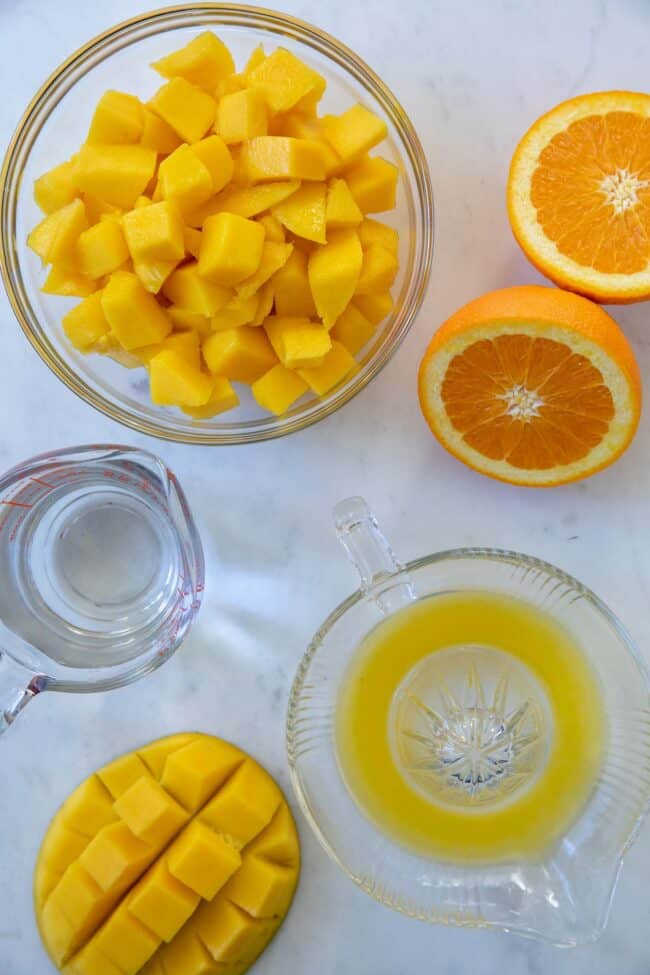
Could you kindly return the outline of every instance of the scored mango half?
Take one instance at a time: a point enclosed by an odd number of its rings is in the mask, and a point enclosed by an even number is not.
[[[41,847],[35,871],[34,896],[37,923],[46,949],[57,969],[68,975],[240,975],[256,960],[282,923],[292,901],[299,875],[300,851],[296,828],[285,798],[273,779],[250,756],[226,741],[196,732],[166,737],[120,757],[89,777],[72,793],[52,820]]]
[[[49,268],[42,290],[48,294],[83,299],[61,317],[64,334],[77,353],[108,355],[125,366],[146,368],[153,404],[177,408],[197,423],[237,407],[241,399],[231,383],[245,384],[261,409],[281,416],[306,394],[325,396],[356,372],[357,361],[394,305],[389,293],[399,269],[398,231],[369,215],[395,208],[398,168],[372,151],[388,136],[386,122],[360,103],[338,114],[319,114],[326,79],[289,50],[256,48],[239,74],[225,43],[207,30],[152,65],[164,82],[146,101],[116,89],[103,93],[90,119],[86,139],[72,158],[57,165],[34,182],[34,198],[45,217],[28,235],[28,244]]]

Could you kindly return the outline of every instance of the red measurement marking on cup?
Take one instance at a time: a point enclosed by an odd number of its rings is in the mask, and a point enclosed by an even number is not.
[[[32,504],[28,504],[16,501],[10,500],[0,500],[0,504],[9,506],[13,506],[22,508],[26,508],[28,509],[32,507]]]
[[[55,486],[47,482],[38,478],[30,477],[30,481],[36,483],[45,487],[52,490]]]

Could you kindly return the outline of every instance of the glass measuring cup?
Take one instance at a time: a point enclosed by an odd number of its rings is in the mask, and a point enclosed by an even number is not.
[[[46,453],[12,469],[0,479],[0,731],[4,731],[34,695],[45,690],[85,692],[110,689],[129,683],[162,664],[178,648],[201,604],[204,584],[203,550],[184,494],[172,472],[153,454],[124,446],[92,445]]]
[[[362,579],[360,589],[339,606],[321,626],[303,657],[291,692],[287,720],[287,749],[293,784],[302,809],[325,850],[356,884],[378,901],[408,916],[434,923],[501,928],[567,947],[597,939],[605,926],[623,856],[637,834],[650,802],[650,700],[648,674],[630,637],[611,611],[582,584],[549,564],[524,555],[492,549],[461,549],[428,556],[402,566],[397,560],[363,499],[342,501],[335,510],[337,534]],[[362,810],[347,787],[341,771],[336,740],[336,708],[353,652],[377,625],[414,601],[440,594],[480,591],[515,597],[539,609],[561,625],[586,652],[602,691],[608,730],[601,767],[594,786],[578,816],[542,857],[488,862],[453,862],[411,851],[376,826]],[[487,683],[499,673],[494,660],[484,663],[473,647],[451,647],[429,657],[410,675],[424,701],[435,686],[464,679],[463,654],[472,655]],[[517,740],[506,742],[516,778],[533,770],[537,746],[543,754],[545,721],[543,696],[526,682],[526,674],[515,675],[514,703],[531,702],[521,734],[542,733],[518,764]],[[493,685],[484,696],[469,693],[440,730],[441,736],[453,725],[475,728],[477,720],[497,737],[500,717]],[[396,737],[415,720],[400,686],[394,694],[387,733]],[[449,769],[439,765],[436,788],[446,789]],[[454,794],[464,802],[473,783],[468,779]]]

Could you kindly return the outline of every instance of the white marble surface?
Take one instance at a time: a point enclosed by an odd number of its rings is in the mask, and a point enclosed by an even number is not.
[[[137,437],[94,412],[59,384],[27,345],[4,298],[0,296],[0,465],[3,469],[42,450],[87,441],[120,441],[156,449],[175,470],[188,491],[204,540],[209,570],[205,604],[188,644],[159,672],[135,686],[103,696],[43,695],[0,742],[0,972],[4,975],[45,975],[50,969],[35,930],[30,898],[31,872],[40,837],[56,807],[78,781],[114,754],[167,732],[192,727],[233,738],[255,754],[289,787],[284,751],[284,711],[294,668],[315,627],[355,583],[330,530],[330,508],[339,497],[358,492],[367,496],[404,559],[445,547],[487,544],[521,549],[559,564],[594,588],[624,620],[648,655],[647,628],[650,574],[648,495],[650,451],[647,419],[627,456],[613,469],[583,484],[543,493],[488,482],[457,464],[431,439],[418,411],[415,386],[416,367],[432,330],[459,305],[488,288],[539,280],[516,248],[505,217],[504,192],[508,161],[518,137],[538,114],[564,98],[590,89],[647,87],[650,8],[645,0],[528,0],[403,0],[398,5],[381,0],[283,0],[286,9],[336,34],[378,70],[409,111],[428,153],[437,205],[436,250],[432,280],[424,308],[402,350],[368,390],[327,422],[285,440],[260,446],[216,450],[166,445]],[[563,952],[503,934],[429,927],[394,915],[359,892],[329,862],[300,819],[305,865],[299,894],[287,924],[258,967],[267,975],[406,975],[412,973],[495,975],[648,975],[650,830],[647,826],[626,861],[606,935],[594,946]],[[0,143],[4,146],[32,92],[67,54],[111,23],[137,14],[144,0],[114,0],[110,5],[78,0],[0,0]],[[615,311],[637,351],[645,376],[650,376],[650,312],[647,305]]]

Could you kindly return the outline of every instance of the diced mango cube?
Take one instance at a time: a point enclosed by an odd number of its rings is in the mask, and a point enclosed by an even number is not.
[[[308,259],[306,254],[295,247],[286,264],[275,276],[273,280],[276,313],[281,316],[316,318],[317,312],[308,278]]]
[[[270,822],[281,801],[281,795],[274,781],[258,766],[248,759],[235,773],[203,809],[199,818],[215,830],[230,837],[238,847],[243,847]]]
[[[264,240],[264,228],[254,221],[229,213],[219,213],[207,219],[204,224],[201,248],[198,265],[199,274],[211,282],[226,286],[237,284],[256,272],[261,262]]]
[[[133,269],[146,291],[154,295],[158,293],[179,262],[176,260],[172,261],[143,261],[133,262]]]
[[[138,756],[155,778],[159,780],[162,775],[167,758],[176,751],[195,740],[198,736],[190,731],[165,737],[154,741],[137,751]],[[169,308],[168,313],[173,311]]]
[[[162,348],[172,349],[180,353],[186,360],[189,364],[195,368],[200,369],[202,364],[201,359],[201,338],[198,331],[193,330],[191,331],[182,331],[167,337],[162,344]]]
[[[44,905],[41,917],[41,922],[44,942],[48,952],[57,966],[61,966],[71,955],[74,950],[73,946],[75,942],[75,928],[63,913],[59,905],[50,897]]]
[[[251,322],[256,315],[258,302],[255,294],[243,296],[237,295],[228,302],[210,321],[211,331],[225,331]]]
[[[326,327],[330,328],[346,308],[356,288],[361,271],[363,256],[358,236],[353,229],[333,232],[328,243],[316,249],[309,257],[308,266],[309,282],[318,313]]]
[[[260,91],[253,89],[244,89],[222,97],[219,102],[216,115],[215,130],[227,144],[235,144],[254,137],[267,134],[268,126],[266,103],[263,95]]]
[[[383,294],[363,295],[355,295],[352,304],[357,307],[371,324],[377,325],[385,319],[391,312],[393,308],[393,300],[390,293],[387,292]]]
[[[185,251],[197,260],[199,258],[202,235],[201,231],[189,226],[185,226],[183,229],[183,235]]]
[[[175,752],[167,759],[160,783],[187,809],[195,813],[243,760],[242,752],[227,743],[201,736]]]
[[[322,244],[326,243],[326,204],[327,188],[323,182],[306,183],[287,199],[273,208],[273,215],[291,232],[303,238]]]
[[[92,942],[98,950],[116,964],[125,975],[136,975],[142,967],[152,956],[160,946],[160,939],[139,921],[130,914],[125,904],[121,904],[95,935]]]
[[[239,382],[251,383],[259,378],[277,363],[277,358],[264,332],[260,329],[249,326],[243,326],[226,331],[216,332],[205,340],[203,347],[203,357],[211,372]]]
[[[286,235],[283,227],[276,217],[271,214],[267,214],[258,218],[258,222],[265,228],[266,242],[284,243],[286,239]],[[277,186],[278,184],[269,184]]]
[[[183,407],[183,411],[195,419],[208,419],[234,408],[239,405],[239,399],[229,380],[221,376],[211,376],[212,390],[209,398],[205,405],[195,408]]]
[[[232,74],[221,80],[216,87],[215,93],[215,97],[219,100],[225,96],[241,91],[246,87],[246,83],[242,74]]]
[[[213,195],[213,185],[212,176],[207,167],[187,145],[181,145],[159,165],[159,183],[164,199],[174,203],[185,217],[208,200]]]
[[[296,373],[282,365],[276,365],[262,376],[250,387],[256,402],[264,409],[279,416],[287,411],[308,389],[307,383]]]
[[[361,104],[355,104],[338,116],[332,115],[324,116],[321,121],[323,135],[333,148],[343,163],[348,163],[367,152],[386,138],[387,130],[385,122]]]
[[[41,910],[50,894],[60,879],[61,875],[56,871],[48,866],[45,862],[39,860],[35,868],[33,889],[35,906],[37,910]]]
[[[40,851],[40,859],[61,876],[69,865],[78,858],[88,845],[90,841],[87,836],[68,826],[64,823],[62,817],[56,817],[49,829]]]
[[[27,241],[29,247],[39,255],[44,262],[75,267],[77,242],[81,233],[88,228],[88,222],[83,201],[76,199],[70,203],[48,215],[30,232]]]
[[[212,178],[212,191],[217,194],[232,178],[234,167],[233,159],[223,139],[218,135],[212,135],[192,145],[191,150],[207,168]]]
[[[201,338],[206,337],[211,333],[210,318],[201,314],[172,305],[167,308],[167,313],[173,324],[175,330],[179,332],[188,331],[196,332]]]
[[[82,783],[68,798],[62,807],[61,812],[63,820],[66,824],[91,838],[104,826],[116,821],[118,817],[113,808],[113,798],[97,776],[91,776]]]
[[[80,863],[104,892],[109,893],[126,890],[141,874],[154,858],[156,850],[136,837],[123,822],[116,822],[104,827],[91,841],[79,857]]]
[[[70,160],[56,166],[34,181],[34,198],[38,206],[44,213],[48,214],[60,209],[73,201],[78,194],[78,190],[75,181],[75,166]]]
[[[247,848],[247,853],[253,853],[257,856],[286,866],[296,866],[299,858],[299,847],[296,827],[287,803],[282,803],[269,824],[251,843]]]
[[[216,202],[219,211],[232,213],[247,218],[255,216],[275,206],[297,191],[300,185],[299,180],[292,180],[246,187],[229,187],[218,196]]]
[[[209,91],[213,91],[221,80],[234,72],[235,64],[227,47],[213,32],[207,31],[194,38],[182,48],[156,61],[151,66],[164,77],[171,78],[180,77]]]
[[[272,311],[274,302],[274,287],[273,280],[269,280],[261,287],[257,293],[257,307],[255,315],[250,324],[253,326],[261,326]]]
[[[147,292],[136,275],[123,271],[116,271],[111,276],[108,283],[101,293],[102,308],[114,334],[122,347],[128,351],[146,345],[162,341],[172,329],[171,321],[153,296]]]
[[[331,348],[331,342],[328,331],[319,323],[312,322],[308,319],[273,316],[267,319],[264,327],[273,348],[281,363],[289,370],[321,365]]]
[[[147,843],[161,849],[182,827],[187,822],[188,814],[152,777],[142,777],[123,793],[114,803],[114,811],[127,825],[132,833]]]
[[[165,261],[179,261],[185,253],[184,229],[180,213],[173,204],[167,200],[132,210],[122,217],[127,246],[134,262]]]
[[[125,209],[130,209],[152,179],[155,169],[157,158],[155,151],[136,145],[86,145],[80,148],[75,164],[75,179],[79,188],[86,193],[90,193],[106,203]]]
[[[155,151],[160,155],[169,155],[180,145],[182,140],[172,127],[155,113],[147,109],[143,109],[143,128],[141,138],[141,145]]]
[[[182,930],[174,940],[163,949],[161,956],[164,975],[230,975],[229,971],[225,972],[215,964],[207,949],[197,935],[193,927],[189,926]]]
[[[228,899],[256,918],[270,918],[283,914],[289,906],[294,887],[294,872],[290,867],[286,867],[260,859],[253,855],[247,856],[241,868],[229,882],[223,893]]]
[[[363,252],[363,260],[361,273],[356,288],[356,294],[379,294],[388,291],[393,283],[398,269],[397,259],[392,253],[379,244],[372,244]]]
[[[363,215],[352,195],[345,180],[335,178],[330,181],[328,188],[326,211],[326,219],[327,229],[342,229],[354,227],[361,224]]]
[[[245,166],[249,179],[253,182],[294,179],[319,181],[324,179],[326,174],[323,154],[317,142],[313,141],[280,136],[261,136],[252,139],[245,143],[242,152]]]
[[[53,265],[50,270],[41,288],[42,293],[70,297],[87,297],[99,289],[99,282],[91,279],[76,271],[65,266]]]
[[[116,219],[107,219],[99,222],[81,233],[77,242],[77,258],[80,271],[91,279],[96,279],[104,276],[119,268],[130,257],[121,223]]]
[[[397,230],[383,223],[372,218],[366,217],[359,226],[357,230],[362,247],[366,249],[373,244],[379,244],[395,256],[397,258],[399,246],[399,236]]]
[[[387,211],[394,208],[396,203],[396,190],[398,175],[398,171],[395,165],[380,157],[363,157],[346,171],[345,177],[351,192],[357,204],[363,213]]]
[[[81,197],[84,203],[89,224],[91,225],[97,223],[105,216],[112,216],[117,217],[121,216],[123,212],[122,208],[102,200],[93,194],[89,193],[82,193]]]
[[[187,886],[171,875],[165,859],[160,859],[141,879],[129,896],[127,906],[129,912],[164,942],[170,942],[195,911],[200,901],[200,896]]]
[[[101,144],[105,145],[132,144],[139,142],[143,133],[144,119],[144,109],[139,99],[133,95],[113,90],[109,90],[104,93],[97,104],[86,140],[87,144]]]
[[[167,862],[171,874],[206,900],[211,900],[241,865],[241,857],[238,851],[222,837],[200,822],[192,821],[180,837],[175,841],[168,854]]]
[[[218,284],[208,281],[198,273],[198,265],[195,261],[184,265],[173,272],[163,286],[162,291],[166,298],[180,308],[208,317],[216,315],[232,297],[232,291]]]
[[[246,63],[243,74],[246,81],[250,72],[251,72],[266,59],[266,55],[263,44],[259,43],[252,51]]]
[[[68,868],[50,896],[50,900],[54,902],[66,918],[73,933],[68,950],[76,950],[93,932],[105,918],[115,904],[116,896],[107,895],[81,865],[78,861]]]
[[[293,250],[293,246],[288,244],[265,241],[263,245],[261,261],[255,273],[240,283],[236,288],[239,298],[244,299],[254,296],[263,285],[279,270],[284,266]]]
[[[160,88],[148,103],[148,107],[160,117],[187,143],[195,143],[202,139],[214,122],[216,111],[216,101],[204,91],[181,77],[174,77]]]
[[[315,92],[320,98],[325,88],[324,78],[305,64],[286,49],[279,48],[251,69],[247,68],[246,74],[248,85],[259,90],[263,93],[270,111],[274,113],[286,112],[295,106],[305,97]]]
[[[318,367],[300,370],[300,375],[317,395],[323,396],[349,376],[359,369],[355,359],[341,343],[333,341],[331,350],[326,357],[322,365]]]
[[[63,970],[64,975],[124,975],[123,971],[101,952],[93,942],[89,942],[69,963]]]
[[[336,322],[330,333],[333,341],[339,342],[355,357],[372,337],[375,331],[375,327],[352,302],[351,302]]]
[[[318,144],[322,154],[326,178],[338,174],[343,164],[330,144],[323,138],[321,120],[313,116],[294,110],[285,115],[276,117],[270,125],[270,134],[288,136],[313,141]]]
[[[214,901],[200,905],[192,925],[213,959],[221,965],[240,962],[253,957],[257,947],[269,932],[269,923],[257,921],[230,901],[221,893]]]
[[[156,405],[177,405],[195,407],[205,405],[211,393],[211,379],[199,369],[190,365],[184,355],[172,349],[166,349],[154,356],[149,362],[150,380],[150,389],[152,400]]]

